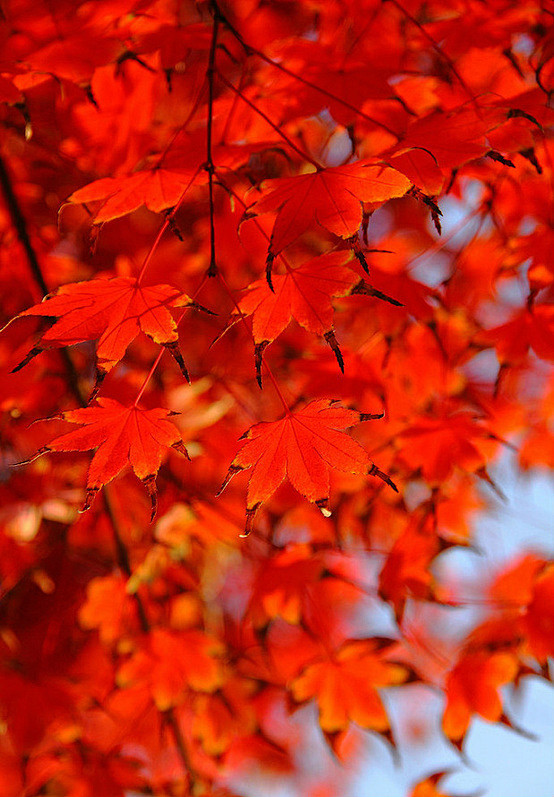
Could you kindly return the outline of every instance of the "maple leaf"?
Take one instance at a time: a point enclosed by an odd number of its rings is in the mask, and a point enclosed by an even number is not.
[[[108,177],[97,180],[72,193],[66,201],[72,204],[87,204],[93,202],[101,202],[100,206],[93,216],[93,224],[99,224],[119,218],[136,210],[143,205],[153,212],[158,213],[169,208],[176,206],[185,190],[190,184],[195,170],[178,172],[176,170],[164,168],[160,166],[117,178]]]
[[[410,179],[413,184],[429,195],[434,195],[439,194],[444,183],[444,176],[438,165],[433,155],[425,149],[411,148],[412,149],[401,150],[394,155],[391,160],[392,167],[404,174]]]
[[[552,205],[554,37],[545,3],[312,2],[173,3],[156,0],[12,0],[0,22],[0,111],[3,120],[0,165],[0,283],[7,319],[35,302],[49,284],[66,286],[0,337],[0,363],[19,364],[32,346],[16,339],[22,329],[48,331],[21,365],[44,347],[51,373],[35,363],[0,382],[0,795],[206,794],[233,797],[227,783],[259,783],[259,793],[276,773],[302,784],[307,797],[332,797],[345,791],[340,772],[321,756],[315,778],[300,754],[314,728],[290,719],[290,708],[308,703],[338,757],[355,766],[366,727],[391,738],[385,703],[389,685],[408,684],[415,662],[428,685],[443,687],[446,726],[461,745],[468,714],[507,724],[499,703],[511,672],[515,688],[526,675],[552,680],[554,568],[545,558],[522,556],[475,595],[461,596],[456,563],[435,561],[449,543],[470,545],[478,496],[475,475],[485,478],[502,437],[524,434],[518,463],[525,468],[554,466],[553,393],[546,374],[554,351],[554,285]],[[51,466],[10,475],[10,464],[47,442],[30,421],[66,410],[79,382],[88,379],[90,345],[68,361],[55,348],[96,339],[100,380],[133,347],[112,386],[120,407],[101,402],[66,424],[77,452],[92,446],[100,483],[133,459],[134,444],[147,448],[153,475],[176,435],[171,414],[122,407],[141,379],[136,367],[156,344],[177,350],[176,312],[183,289],[210,264],[214,267],[202,290],[253,332],[258,379],[266,345],[295,411],[272,415],[276,398],[252,386],[249,341],[233,333],[208,354],[212,325],[200,323],[186,341],[201,378],[193,388],[175,382],[156,363],[152,405],[180,409],[190,430],[203,430],[193,468],[171,456],[163,482],[165,514],[150,536],[141,515],[143,485],[133,478],[121,478],[108,506],[74,520],[74,478],[86,458],[80,453],[52,458]],[[252,541],[244,557],[237,552],[242,516],[239,490],[216,502],[208,493],[215,471],[237,453],[238,467],[259,503],[281,484],[267,511],[268,539]],[[153,240],[145,284],[92,280],[90,303],[79,275],[88,233],[83,203],[99,239],[91,273],[120,257],[135,260],[155,235],[155,213],[164,213],[166,233]],[[406,480],[405,501],[367,478],[377,451],[382,469],[398,468]],[[387,408],[388,420],[357,439],[349,405]],[[420,784],[403,784],[412,797],[445,797],[449,784],[433,763]],[[397,621],[394,657],[368,631],[393,605]],[[438,229],[440,194],[445,195],[448,234],[440,247],[419,202],[425,203]],[[279,422],[255,425],[240,447],[231,440],[243,414]],[[480,620],[422,602],[462,606],[475,600],[491,612]],[[403,688],[394,717],[405,728],[418,696]],[[329,487],[336,481],[337,517],[324,517]],[[342,376],[314,335],[327,341],[348,373]],[[253,267],[266,253],[273,229],[265,284]],[[340,307],[341,354],[334,336],[334,305]],[[412,740],[431,743],[421,723]],[[502,368],[493,393],[495,350]],[[56,205],[67,196],[60,222],[56,228]]]
[[[195,696],[195,716],[193,724],[193,735],[200,740],[203,747],[209,755],[220,756],[238,738],[255,733],[257,728],[256,714],[251,699],[251,681],[234,678],[221,687],[220,693],[210,694],[199,694]]]
[[[28,54],[26,60],[29,66],[39,74],[53,74],[60,78],[80,84],[88,84],[95,70],[98,66],[112,62],[123,50],[122,44],[115,38],[111,36],[105,36],[95,30],[93,25],[87,25],[69,35],[61,36]]]
[[[111,398],[100,398],[96,406],[64,412],[61,417],[68,422],[79,424],[82,428],[61,435],[39,450],[29,462],[47,452],[85,451],[97,448],[90,464],[87,479],[85,503],[81,511],[89,509],[96,494],[102,486],[108,483],[129,463],[135,473],[145,486],[151,499],[152,509],[151,520],[156,515],[157,499],[155,479],[166,449],[170,446],[189,458],[176,426],[166,419],[175,413],[161,408],[143,410],[135,406],[128,407]]]
[[[359,161],[352,164],[324,169],[288,178],[279,178],[266,184],[274,190],[258,201],[249,209],[248,216],[277,211],[277,216],[272,230],[267,262],[267,279],[271,286],[271,269],[274,258],[287,246],[313,225],[317,223],[334,234],[343,238],[351,238],[358,230],[362,221],[362,202],[377,204],[402,196],[410,189],[412,184],[408,178],[391,167],[372,161]]]
[[[325,733],[332,734],[346,729],[349,722],[354,722],[364,728],[384,733],[390,730],[389,719],[376,688],[403,683],[409,674],[405,667],[386,661],[377,641],[369,639],[346,642],[332,658],[328,657],[310,664],[303,671],[291,684],[292,697],[299,703],[315,698],[318,704],[320,726]]]
[[[430,152],[441,169],[445,172],[449,169],[458,167],[469,160],[482,156],[490,149],[485,138],[489,124],[480,111],[467,107],[449,112],[437,111],[415,120],[409,127],[406,135],[395,150],[402,155],[408,147],[415,148],[419,147]]]
[[[554,655],[554,643],[552,630],[554,626],[554,564],[550,563],[537,577],[534,585],[533,596],[528,606],[524,618],[524,622],[529,642],[529,646],[536,659],[542,664],[546,666],[547,658]]]
[[[100,225],[131,213],[143,206],[155,214],[179,205],[187,190],[193,185],[200,185],[208,179],[206,171],[199,167],[197,154],[199,147],[203,146],[203,140],[196,134],[187,136],[179,147],[173,147],[170,152],[147,158],[149,168],[144,168],[131,174],[114,177],[102,177],[73,192],[66,200],[67,204],[80,205],[94,203],[93,224]],[[250,146],[222,145],[214,148],[213,156],[217,161],[219,168],[234,169],[247,159],[250,153],[267,146],[264,141]]]
[[[111,574],[106,576],[94,578],[87,584],[87,601],[80,607],[79,618],[81,626],[86,629],[98,628],[101,641],[107,644],[113,643],[135,624],[136,606],[126,588],[125,582],[120,575]]]
[[[344,265],[346,252],[335,252],[312,259],[294,269],[288,268],[286,275],[275,275],[272,279],[273,291],[265,280],[259,280],[248,286],[248,292],[239,305],[240,312],[246,316],[253,316],[252,330],[256,349],[256,367],[258,382],[261,388],[261,365],[263,351],[286,327],[293,318],[307,330],[324,337],[334,351],[341,370],[344,370],[344,364],[332,326],[333,308],[330,298],[348,296],[359,281],[358,275]]]
[[[533,554],[528,554],[518,558],[515,562],[510,562],[509,566],[501,571],[490,586],[488,592],[492,600],[500,604],[504,603],[514,610],[518,610],[530,603],[532,598],[535,581],[539,572],[547,564],[544,560]]]
[[[500,364],[509,364],[521,362],[527,355],[529,348],[532,348],[538,357],[549,361],[554,360],[554,305],[539,305],[531,310],[526,308],[518,313],[509,321],[482,334],[483,340],[487,343],[494,343]]]
[[[13,370],[17,371],[45,348],[71,345],[85,341],[98,339],[97,352],[97,381],[90,400],[94,398],[104,377],[124,355],[127,348],[141,330],[155,342],[166,347],[177,361],[184,376],[190,379],[178,346],[177,326],[168,308],[181,307],[200,307],[195,301],[178,289],[169,285],[142,286],[135,278],[123,277],[110,279],[100,279],[65,285],[39,303],[22,312],[16,317],[37,316],[56,318],[55,322],[41,337],[39,342]]]
[[[410,466],[420,467],[425,479],[431,483],[442,483],[451,475],[455,467],[471,472],[475,472],[490,482],[485,470],[485,457],[473,440],[480,438],[490,437],[490,433],[482,427],[467,413],[459,413],[436,418],[421,417],[416,424],[402,432],[402,457]]]
[[[434,595],[434,580],[429,568],[433,559],[440,551],[440,542],[437,536],[427,531],[416,527],[409,526],[395,542],[379,575],[379,594],[382,599],[390,602],[394,608],[397,621],[402,619],[406,601],[409,596],[419,599],[433,600]]]
[[[320,557],[315,557],[311,547],[306,545],[297,545],[289,548],[276,555],[262,567],[257,575],[252,592],[250,611],[254,625],[263,626],[271,619],[278,617],[291,624],[298,624],[302,618],[303,600],[306,589],[318,579],[323,571],[324,564]]]
[[[220,687],[224,680],[220,659],[223,649],[222,643],[217,639],[197,629],[175,632],[160,628],[155,628],[150,632],[145,648],[137,647],[130,659],[119,668],[117,676],[118,685],[127,687],[136,684],[147,684],[157,707],[161,710],[165,710],[183,700],[187,688],[196,691],[211,693]]]
[[[441,789],[441,781],[451,772],[445,771],[435,773],[416,784],[408,797],[450,797]],[[472,797],[478,797],[478,795],[472,795]]]
[[[502,718],[502,701],[498,691],[500,687],[514,680],[519,668],[517,658],[511,653],[500,652],[492,653],[479,651],[464,655],[458,662],[447,677],[446,686],[447,701],[441,725],[446,736],[455,743],[461,745],[473,714],[477,713],[488,721],[495,722]]]
[[[246,439],[232,463],[221,488],[220,494],[234,475],[246,469],[253,468],[247,490],[247,516],[245,536],[250,532],[254,516],[261,503],[269,498],[287,476],[296,490],[321,509],[324,514],[328,514],[329,484],[329,474],[331,468],[347,473],[376,475],[397,491],[396,487],[389,477],[375,466],[362,446],[343,431],[362,421],[379,418],[383,415],[369,415],[345,408],[337,401],[323,399],[313,401],[300,410],[286,414],[282,419],[274,422],[263,422],[255,425],[242,437]]]

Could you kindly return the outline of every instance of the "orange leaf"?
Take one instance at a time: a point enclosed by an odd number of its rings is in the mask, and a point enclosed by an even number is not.
[[[534,307],[531,313],[527,308],[515,315],[509,322],[482,333],[484,340],[488,343],[493,342],[496,348],[498,358],[501,363],[515,364],[527,358],[529,347],[533,349],[537,356],[546,360],[554,360],[554,305],[540,305]]]
[[[379,575],[379,594],[382,599],[390,602],[394,608],[397,620],[401,620],[404,610],[406,600],[411,597],[418,599],[434,600],[434,580],[430,568],[431,562],[440,552],[440,543],[438,537],[432,532],[410,525],[395,542]]]
[[[473,473],[485,467],[485,458],[471,439],[486,437],[488,433],[468,413],[458,413],[440,418],[422,417],[418,422],[402,433],[402,457],[411,467],[420,468],[425,479],[431,483],[443,483],[452,473],[455,467]]]
[[[535,581],[532,599],[528,606],[524,619],[524,625],[528,634],[529,645],[533,654],[542,665],[547,661],[547,657],[554,655],[554,565],[551,564],[540,573]]]
[[[220,756],[238,739],[255,733],[257,728],[257,721],[252,696],[254,685],[252,681],[235,678],[225,684],[221,691],[214,694],[198,694],[195,699],[195,712],[192,731],[195,738],[199,739],[205,751],[211,756]]]
[[[533,554],[528,554],[520,557],[496,576],[488,591],[492,600],[504,605],[507,610],[516,610],[526,605],[531,601],[534,583],[538,573],[545,565],[545,561]]]
[[[274,190],[254,205],[249,211],[257,215],[275,211],[279,212],[272,231],[269,256],[273,258],[305,231],[317,223],[336,235],[347,239],[357,232],[362,222],[362,202],[381,203],[393,198],[403,196],[411,186],[411,182],[401,173],[383,164],[367,161],[359,161],[352,164],[329,168],[289,178],[279,178],[266,184]]]
[[[87,586],[87,598],[79,610],[79,620],[82,627],[87,629],[98,628],[101,641],[107,644],[113,643],[132,627],[136,618],[136,605],[132,597],[127,593],[125,581],[119,575],[112,574],[92,579]]]
[[[17,318],[28,316],[53,317],[59,319],[42,336],[39,343],[14,370],[18,370],[44,348],[66,346],[89,340],[97,339],[98,377],[99,382],[124,355],[127,348],[141,330],[155,342],[167,347],[175,358],[187,379],[188,375],[178,347],[178,334],[176,324],[168,308],[175,307],[197,306],[191,298],[176,288],[168,285],[142,286],[133,278],[121,277],[107,280],[101,279],[64,285],[53,295],[47,297],[40,303],[22,312]]]
[[[178,430],[167,418],[172,415],[171,411],[159,408],[148,410],[142,410],[135,406],[127,407],[112,399],[100,398],[97,406],[74,410],[63,413],[63,420],[81,425],[80,429],[61,435],[39,450],[35,457],[50,451],[85,451],[97,448],[90,465],[87,480],[85,504],[82,511],[89,508],[98,490],[113,479],[128,463],[147,489],[152,502],[152,519],[156,512],[157,504],[155,478],[167,447],[172,447],[188,457],[187,453]]]
[[[360,278],[353,271],[343,265],[346,252],[335,252],[312,259],[295,269],[288,269],[285,275],[272,276],[272,289],[264,279],[252,283],[246,296],[240,301],[239,309],[245,316],[253,315],[253,334],[257,352],[256,361],[259,383],[261,383],[261,353],[267,344],[273,341],[285,328],[294,317],[301,326],[314,333],[325,337],[335,352],[339,365],[343,371],[343,361],[332,329],[333,311],[331,300],[333,296],[348,296]]]
[[[195,170],[176,171],[159,167],[142,171],[123,177],[114,178],[108,177],[97,180],[72,193],[67,201],[74,204],[82,204],[101,201],[101,206],[94,215],[93,222],[99,224],[121,217],[134,211],[143,205],[153,212],[158,213],[177,204],[181,196],[190,184]]]
[[[440,782],[444,777],[445,775],[450,773],[441,772],[430,776],[424,780],[416,784],[408,797],[448,797],[445,792],[439,789]]]
[[[314,555],[312,548],[306,545],[296,545],[286,549],[263,563],[257,575],[252,594],[250,610],[254,624],[258,626],[266,624],[268,620],[278,617],[291,624],[298,624],[302,617],[303,603],[306,591],[321,575],[325,565],[320,557]]]
[[[352,270],[344,266],[345,252],[335,252],[327,255],[320,256],[304,263],[300,267],[288,270],[286,274],[273,276],[274,291],[272,292],[264,280],[258,280],[249,286],[247,295],[240,301],[240,310],[246,315],[253,315],[253,333],[255,342],[273,341],[285,328],[293,317],[306,329],[321,336],[332,327],[333,308],[331,302],[331,297],[347,296],[360,278]]]
[[[249,533],[255,512],[261,503],[269,498],[286,477],[290,480],[295,489],[310,501],[317,504],[327,515],[329,492],[329,474],[331,468],[347,473],[376,475],[397,490],[388,476],[377,469],[363,448],[343,431],[357,423],[379,416],[369,416],[346,408],[336,401],[324,399],[310,402],[304,409],[289,413],[278,421],[258,423],[245,434],[246,440],[231,464],[221,490],[223,490],[234,475],[242,470],[253,468],[248,485],[247,500],[247,522],[245,534]]]
[[[404,667],[385,661],[372,639],[345,643],[333,659],[329,658],[308,665],[300,676],[293,681],[290,689],[295,701],[302,702],[315,698],[318,704],[320,725],[324,732],[333,733],[346,729],[349,722],[354,722],[362,727],[384,733],[390,728],[389,720],[376,688],[405,682],[408,673]]]
[[[447,737],[454,741],[461,742],[468,728],[473,714],[478,714],[488,721],[496,722],[502,717],[502,701],[498,691],[500,687],[514,680],[518,671],[518,662],[514,655],[502,652],[498,653],[478,652],[468,654],[460,659],[448,676],[446,684],[447,702],[442,722],[443,731]]]
[[[178,633],[169,632],[163,629],[153,629],[150,633],[147,646],[136,650],[132,657],[119,668],[117,679],[120,686],[139,684],[147,684],[157,707],[162,711],[181,702],[188,688],[202,692],[212,692],[219,688],[223,681],[223,675],[218,657],[222,654],[222,643],[199,630],[191,630]]]

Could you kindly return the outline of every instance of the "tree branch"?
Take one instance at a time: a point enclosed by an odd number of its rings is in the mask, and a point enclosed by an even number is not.
[[[0,183],[6,204],[14,227],[24,249],[31,272],[43,295],[46,296],[49,292],[37,255],[29,236],[26,220],[14,191],[12,182],[9,173],[3,160],[0,155]],[[71,392],[79,404],[83,407],[87,405],[87,398],[80,385],[79,376],[72,359],[66,349],[62,349],[59,353],[67,374],[68,384]]]

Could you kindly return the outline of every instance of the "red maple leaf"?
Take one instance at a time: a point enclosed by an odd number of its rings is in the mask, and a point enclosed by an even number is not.
[[[396,490],[395,485],[388,476],[376,467],[363,447],[343,431],[362,421],[383,417],[379,415],[368,415],[344,407],[337,401],[324,399],[313,401],[300,410],[290,412],[278,421],[255,424],[244,436],[246,440],[232,462],[220,492],[226,487],[232,477],[243,470],[253,468],[248,485],[246,535],[250,532],[254,516],[259,506],[271,496],[286,477],[290,480],[296,490],[321,508],[325,515],[328,511],[330,468],[347,473],[376,475]]]
[[[499,361],[503,364],[514,364],[524,360],[530,347],[541,358],[547,360],[554,360],[554,306],[546,304],[532,307],[532,311],[526,308],[513,316],[508,322],[483,333],[484,342],[494,343]]]
[[[143,205],[153,212],[160,212],[177,204],[181,196],[190,184],[195,170],[178,170],[159,167],[116,178],[108,177],[97,180],[74,192],[67,201],[74,204],[87,204],[93,202],[101,202],[100,207],[94,215],[94,224],[99,224],[118,218],[134,211]]]
[[[249,211],[249,215],[278,211],[272,232],[268,256],[268,283],[273,259],[287,246],[313,225],[318,224],[338,236],[348,239],[357,232],[362,222],[362,202],[380,204],[390,199],[403,196],[412,185],[409,179],[396,170],[378,162],[365,160],[342,166],[323,169],[289,178],[281,178],[268,182],[271,192],[257,202]]]
[[[55,294],[47,296],[43,301],[22,312],[16,318],[28,316],[42,316],[58,319],[42,336],[39,342],[13,370],[17,371],[45,348],[71,345],[88,340],[98,339],[97,352],[97,382],[91,398],[95,396],[105,375],[122,359],[128,346],[141,331],[148,335],[153,341],[166,347],[175,358],[188,381],[188,374],[178,346],[177,326],[168,308],[198,306],[188,295],[169,285],[142,286],[136,279],[128,277],[111,278],[68,284],[59,288]]]
[[[136,684],[147,684],[155,703],[160,710],[165,710],[183,700],[187,689],[203,692],[213,692],[221,686],[225,679],[220,660],[223,649],[222,642],[198,629],[192,629],[176,632],[154,627],[142,647],[138,646],[131,657],[118,670],[117,679],[119,686],[128,686]]]
[[[303,702],[315,698],[318,704],[320,725],[324,732],[331,734],[344,730],[351,721],[365,728],[386,734],[390,728],[389,718],[376,688],[404,683],[409,673],[405,667],[386,661],[375,639],[347,641],[333,657],[326,657],[307,666],[299,677],[293,681],[291,687],[295,701]]]
[[[62,418],[71,423],[79,424],[82,428],[71,431],[56,438],[47,445],[42,447],[30,461],[47,452],[85,451],[97,448],[88,471],[85,502],[82,511],[89,509],[96,494],[101,487],[109,482],[128,464],[146,487],[152,502],[152,520],[156,514],[157,502],[155,479],[167,448],[172,447],[189,458],[176,426],[166,419],[173,414],[170,410],[158,408],[145,411],[135,406],[127,407],[110,398],[99,398],[97,406],[63,412]]]
[[[473,714],[478,714],[490,722],[498,722],[502,716],[502,700],[498,689],[514,680],[519,668],[517,659],[512,653],[504,652],[491,653],[487,651],[479,651],[462,656],[447,677],[446,686],[447,702],[442,722],[443,731],[448,738],[460,745],[468,728]]]
[[[485,457],[474,441],[492,436],[489,432],[483,427],[468,413],[458,413],[434,418],[422,417],[411,427],[402,432],[402,458],[411,466],[420,468],[425,478],[431,483],[440,484],[450,477],[456,467],[472,473],[476,472],[484,478],[490,481],[485,471]]]
[[[379,575],[379,594],[382,599],[390,602],[394,609],[397,622],[402,619],[406,602],[410,596],[419,599],[434,600],[434,580],[429,568],[433,559],[440,551],[440,542],[436,535],[429,533],[425,530],[413,526],[409,526],[395,542]]]
[[[306,329],[324,337],[335,353],[340,367],[344,370],[343,359],[335,337],[332,323],[333,315],[332,297],[348,296],[359,281],[358,275],[344,265],[345,252],[335,252],[309,260],[296,269],[288,268],[286,275],[275,275],[272,279],[273,291],[265,280],[259,280],[251,284],[246,295],[240,302],[239,308],[242,315],[253,316],[252,330],[256,349],[256,365],[258,380],[261,387],[261,358],[264,350],[287,326],[293,318]]]

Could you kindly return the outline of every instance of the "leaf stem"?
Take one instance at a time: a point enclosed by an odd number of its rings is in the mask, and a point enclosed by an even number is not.
[[[10,213],[11,219],[21,243],[25,251],[30,269],[37,284],[44,295],[48,294],[49,290],[44,278],[36,253],[31,243],[27,227],[26,221],[14,191],[11,179],[2,158],[0,156],[0,182],[6,204]]]
[[[262,361],[265,367],[267,375],[268,375],[281,402],[287,416],[291,416],[291,411],[280,389],[277,381],[264,356],[262,356]]]
[[[205,793],[204,782],[194,767],[192,763],[184,741],[183,737],[174,709],[170,707],[163,715],[173,735],[175,746],[187,772],[191,783],[190,793],[195,795]],[[203,791],[197,791],[201,787]]]
[[[239,92],[242,92],[244,86],[246,75],[246,71],[244,67],[241,71],[238,88],[238,92],[234,94],[233,102],[229,111],[221,137],[221,144],[225,145],[237,107],[239,102],[240,96]]]
[[[137,407],[140,400],[149,382],[157,368],[161,360],[166,349],[162,347],[159,352],[147,375],[144,380],[142,385],[136,398],[133,406]],[[191,298],[195,300],[198,295],[201,291],[208,275],[206,273],[200,284]],[[185,316],[187,308],[185,308],[179,317],[176,321],[177,329]]]
[[[245,210],[248,208],[246,202],[223,180],[218,173],[217,178],[218,182],[236,201],[240,203]],[[257,228],[261,235],[265,238],[268,243],[271,241],[271,238],[260,223],[256,217],[253,217],[248,219],[252,221]],[[283,263],[288,271],[294,271],[290,263],[281,251],[277,256]],[[258,187],[257,190],[261,193],[260,189]]]
[[[140,273],[137,278],[137,285],[140,285],[144,277],[147,267],[165,232],[171,225],[171,221],[179,208],[197,176],[202,166],[199,166],[196,170],[180,196],[178,202],[168,214],[143,262]]]
[[[159,352],[149,372],[145,378],[133,405],[136,408],[149,382],[157,368],[166,349],[162,347]],[[184,315],[184,310],[177,322],[178,323],[181,321]]]
[[[281,402],[287,416],[291,414],[291,411],[280,389],[276,379],[273,374],[262,352],[261,355],[261,360]],[[233,303],[241,321],[245,326],[248,329],[245,317],[241,309],[222,274],[219,271],[218,276],[226,292]],[[250,336],[250,329],[248,333]]]

